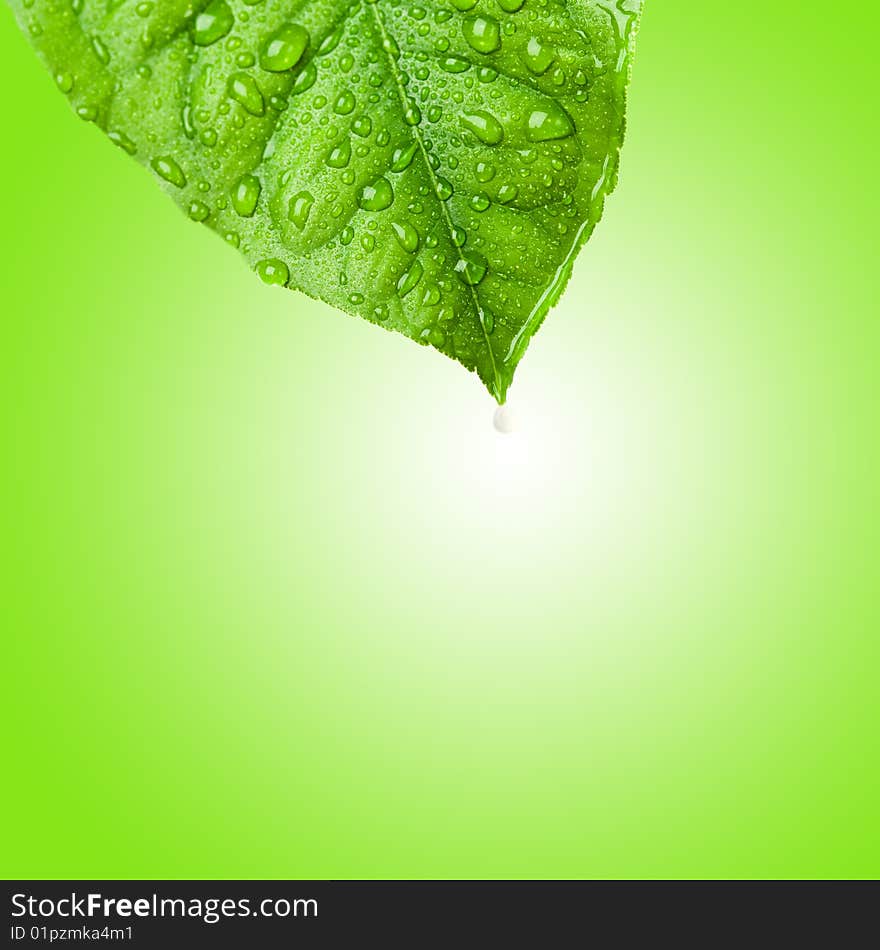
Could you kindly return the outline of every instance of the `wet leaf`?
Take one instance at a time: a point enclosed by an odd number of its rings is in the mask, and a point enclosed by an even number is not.
[[[113,142],[147,166],[190,218],[213,229],[242,252],[265,283],[296,289],[433,347],[475,371],[500,403],[530,339],[568,281],[574,259],[601,216],[605,198],[615,185],[625,120],[625,97],[641,0],[354,0],[11,0],[19,22],[80,117],[101,127]]]

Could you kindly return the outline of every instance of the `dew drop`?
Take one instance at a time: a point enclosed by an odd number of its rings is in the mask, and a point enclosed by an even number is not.
[[[262,93],[253,77],[240,71],[229,76],[227,83],[227,94],[242,105],[252,116],[262,116],[265,112],[265,103]]]
[[[306,226],[315,200],[313,195],[307,191],[302,191],[290,198],[288,209],[288,218],[301,232]]]
[[[270,258],[258,262],[255,269],[259,277],[268,285],[286,286],[290,278],[290,274],[288,266],[282,261],[276,258]]]
[[[345,26],[341,26],[332,33],[327,36],[321,43],[317,51],[317,55],[321,56],[326,55],[335,50],[342,38]]]
[[[114,130],[107,133],[108,138],[115,144],[130,155],[134,155],[137,151],[137,147],[134,141],[123,132]]]
[[[55,80],[58,87],[63,93],[69,93],[73,90],[75,82],[73,75],[68,72],[60,72],[55,75]]]
[[[490,207],[491,203],[489,196],[483,191],[472,196],[469,203],[470,207],[475,211],[481,213],[486,211]]]
[[[368,137],[372,130],[372,120],[367,116],[362,115],[356,118],[352,124],[352,131],[360,137]]]
[[[461,118],[462,125],[474,134],[477,139],[487,145],[494,146],[500,144],[504,136],[503,128],[497,118],[490,113],[482,110],[478,110],[473,112],[464,114]]]
[[[197,15],[193,24],[192,35],[193,42],[199,46],[208,46],[220,40],[230,32],[234,24],[234,18],[231,10],[226,0],[213,0]]]
[[[541,42],[538,36],[531,36],[521,56],[530,71],[536,75],[543,75],[553,62],[555,58],[555,51]]]
[[[317,68],[313,60],[307,64],[298,75],[292,87],[292,93],[296,95],[303,93],[312,87],[317,79]]]
[[[438,176],[436,179],[436,183],[435,187],[436,193],[440,200],[445,201],[452,197],[454,190],[450,182],[444,178]]]
[[[347,167],[351,158],[351,144],[350,139],[346,138],[332,148],[326,158],[326,164],[331,167],[340,169]]]
[[[417,286],[423,275],[423,267],[417,259],[408,270],[399,279],[397,283],[397,291],[401,299],[405,297]]]
[[[334,111],[340,115],[348,115],[354,110],[356,103],[354,95],[349,91],[345,89],[337,98],[334,104]]]
[[[483,183],[487,183],[493,179],[496,173],[496,170],[494,166],[490,164],[482,162],[478,162],[475,166],[475,176],[477,180]]]
[[[417,143],[414,142],[405,147],[395,149],[392,155],[391,162],[391,170],[395,172],[402,172],[411,164],[418,148]]]
[[[417,231],[411,224],[405,221],[393,222],[391,226],[401,248],[409,253],[414,253],[418,250],[420,239]]]
[[[507,204],[515,200],[519,192],[517,185],[507,184],[503,184],[499,189],[497,196],[497,201],[502,204]]]
[[[387,209],[393,203],[394,195],[391,183],[385,177],[381,177],[371,184],[364,186],[358,199],[359,206],[364,210],[372,212],[377,212]]]
[[[493,52],[499,49],[501,44],[500,27],[498,21],[492,16],[474,15],[464,19],[462,27],[464,36],[468,44],[476,51],[485,55]]]
[[[439,66],[445,71],[451,73],[460,73],[468,70],[472,64],[466,60],[456,56],[450,56],[441,60]]]
[[[446,341],[446,335],[439,327],[431,327],[423,330],[420,335],[419,339],[426,344],[431,345],[438,349],[442,347]]]
[[[261,191],[261,184],[258,178],[251,174],[245,174],[238,182],[232,192],[231,198],[234,210],[242,217],[249,217],[254,214]]]
[[[468,286],[476,286],[481,282],[488,270],[488,265],[484,256],[476,251],[469,251],[461,255],[455,266],[455,272],[461,281]]]
[[[404,115],[404,121],[411,126],[416,126],[420,124],[422,118],[420,109],[416,103],[410,100],[409,99]]]
[[[99,37],[94,36],[91,44],[96,56],[103,65],[108,65],[110,61],[110,52],[107,46]]]
[[[198,200],[193,200],[188,207],[188,215],[191,220],[198,222],[206,221],[210,214],[210,207],[203,202]]]
[[[532,111],[528,119],[527,128],[527,138],[533,142],[540,142],[561,139],[571,136],[575,130],[572,120],[564,109],[554,101],[548,99],[548,102],[540,108]]]
[[[186,177],[180,166],[175,159],[169,156],[155,157],[151,162],[151,166],[156,173],[166,181],[179,188],[183,188],[186,184]]]
[[[259,62],[262,69],[273,72],[284,72],[292,69],[299,63],[309,44],[310,38],[308,31],[302,26],[295,24],[287,24],[276,31],[266,39],[261,48]]]

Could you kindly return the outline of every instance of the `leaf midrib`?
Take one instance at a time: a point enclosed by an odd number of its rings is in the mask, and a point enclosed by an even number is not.
[[[410,126],[424,165],[434,190],[434,194],[440,204],[443,217],[447,227],[451,246],[455,249],[460,264],[466,263],[454,239],[455,225],[451,218],[446,202],[440,199],[438,192],[439,182],[432,166],[418,125]],[[395,59],[387,48],[389,39],[397,45],[393,36],[389,33],[379,10],[379,0],[365,3],[372,10],[375,21],[383,40],[383,51],[386,55],[391,73],[396,84],[402,109],[406,111],[409,100]],[[498,399],[502,399],[503,391],[494,353],[485,324],[485,314],[474,286],[467,284],[476,312],[476,317],[482,333],[491,364],[494,387],[493,395]]]

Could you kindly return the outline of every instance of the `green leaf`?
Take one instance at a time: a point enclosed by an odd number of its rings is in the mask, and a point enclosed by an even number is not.
[[[79,116],[102,127],[112,141],[146,165],[192,220],[205,223],[242,251],[264,282],[291,287],[427,344],[475,370],[498,401],[503,402],[517,364],[539,325],[566,285],[577,252],[592,232],[617,177],[631,55],[642,0],[95,0],[11,0],[18,19]]]

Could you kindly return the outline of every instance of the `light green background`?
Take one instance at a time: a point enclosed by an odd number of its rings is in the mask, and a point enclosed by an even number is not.
[[[620,186],[563,299],[533,343],[511,392],[521,430],[506,440],[491,429],[492,403],[476,379],[432,352],[293,294],[264,287],[216,236],[184,219],[133,161],[72,115],[4,8],[0,12],[0,88],[4,89],[2,167],[3,628],[4,830],[0,870],[6,877],[288,877],[875,876],[880,874],[878,624],[878,168],[874,13],[815,5],[648,2],[640,38]]]

